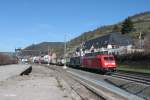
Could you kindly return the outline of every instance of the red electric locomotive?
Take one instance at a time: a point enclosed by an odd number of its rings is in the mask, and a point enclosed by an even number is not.
[[[84,55],[86,56],[80,57],[74,57],[70,59],[70,66],[75,67],[79,67],[91,69],[95,69],[106,73],[109,72],[115,72],[117,64],[116,66],[116,62],[114,56],[110,54],[105,54],[100,52],[96,52],[94,53],[89,53]]]

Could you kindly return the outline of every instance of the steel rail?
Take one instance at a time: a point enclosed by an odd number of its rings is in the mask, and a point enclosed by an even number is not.
[[[119,72],[115,73],[111,76],[114,77],[115,77],[128,80],[135,82],[144,84],[149,85],[150,85],[150,76],[147,75],[147,76],[141,74],[135,73],[122,72]]]

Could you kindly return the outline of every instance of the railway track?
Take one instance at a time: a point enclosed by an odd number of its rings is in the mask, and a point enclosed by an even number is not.
[[[148,74],[134,73],[121,71],[117,71],[119,72],[113,74],[112,77],[115,77],[127,80],[135,82],[144,84],[149,85],[150,85],[150,75]]]
[[[72,79],[76,81],[74,82],[79,82],[79,83],[90,91],[101,99],[98,100],[134,100],[132,99],[136,98],[136,100],[143,100],[143,99],[135,95],[133,95],[124,91],[123,91],[120,89],[116,87],[111,88],[112,85],[108,84],[105,83],[107,82],[102,81],[102,82],[98,80],[94,79],[91,79],[91,77],[87,77],[92,75],[92,72],[89,76],[88,74],[89,73],[87,73],[83,71],[83,73],[81,70],[81,72],[70,70],[69,69],[65,70],[65,71],[60,68],[57,68],[56,66],[54,67],[50,67],[54,70],[58,71],[60,73],[66,73],[64,74],[68,76]],[[82,97],[82,93],[78,94],[81,96],[79,97]],[[129,99],[127,95],[130,95],[130,97]],[[82,99],[85,100],[87,99]],[[63,78],[63,75],[62,76]],[[76,92],[76,89],[75,90]]]
[[[62,77],[64,77],[64,73],[76,82],[78,83],[78,82],[83,86],[90,91],[95,95],[102,99],[103,100],[144,100],[144,98],[138,95],[136,95],[133,93],[128,92],[124,91],[123,90],[113,86],[105,81],[103,80],[108,77],[106,76],[108,75],[101,75],[92,73],[88,73],[88,72],[69,69],[69,68],[65,70],[63,70],[59,67],[55,67],[57,66],[53,67],[49,67],[52,69],[57,71],[61,74],[63,74]],[[118,73],[126,75],[124,74],[126,73],[121,72],[117,72],[117,73],[111,76],[107,76],[110,77],[117,77],[122,78],[122,76],[120,75],[117,76]],[[84,97],[80,91],[77,91],[79,89],[73,88],[72,86],[73,90],[77,92],[80,97],[84,98]],[[149,76],[148,75],[144,75],[146,79],[148,79]],[[139,75],[138,73],[138,77],[140,77],[143,75]],[[127,79],[128,78],[123,78],[126,79],[127,81]],[[140,82],[138,82],[138,83],[142,83]],[[68,78],[67,80],[69,81]],[[128,79],[129,80],[131,80],[131,79]],[[82,99],[85,100],[87,99]],[[133,77],[132,80],[133,81]],[[136,81],[137,83],[137,79]]]

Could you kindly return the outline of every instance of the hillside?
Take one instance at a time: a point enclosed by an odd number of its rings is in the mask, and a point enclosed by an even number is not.
[[[109,32],[115,31],[119,31],[121,30],[121,26],[123,21],[122,21],[118,23],[113,25],[103,26],[92,31],[87,32],[83,33],[79,36],[75,38],[70,41],[69,42],[69,47],[72,48],[75,46],[79,45],[82,42],[98,37],[103,35]],[[128,35],[132,36],[133,38],[137,38],[138,37],[140,32],[144,35],[148,34],[149,32],[150,34],[150,11],[148,12],[146,12],[134,15],[135,16],[129,16],[134,24],[135,29],[136,30]]]
[[[62,42],[44,42],[37,44],[33,44],[25,48],[23,53],[24,53],[25,56],[26,54],[29,55],[35,55],[44,54],[48,54],[48,50],[52,52],[54,52],[59,56],[61,56],[63,54],[64,50],[64,43]]]
[[[103,26],[92,31],[87,32],[83,33],[79,36],[67,42],[67,51],[73,51],[75,47],[79,45],[81,43],[88,40],[101,36],[113,31],[119,31],[121,30],[121,26],[123,21],[119,22],[118,23],[113,25]],[[44,43],[34,44],[25,48],[26,49],[23,49],[28,51],[23,53],[25,54],[34,55],[44,54],[47,54],[48,50],[48,48],[53,52],[57,52],[55,53],[59,56],[62,56],[64,52],[64,43],[62,42],[42,42]],[[148,12],[146,12],[134,15],[135,16],[129,16],[134,24],[135,30],[134,32],[128,34],[134,38],[137,38],[138,37],[140,32],[144,35],[148,34],[149,32],[150,34],[150,11]],[[30,51],[31,49],[32,51],[32,52]]]

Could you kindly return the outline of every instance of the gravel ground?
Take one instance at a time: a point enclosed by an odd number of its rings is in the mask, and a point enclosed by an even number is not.
[[[17,76],[21,74],[20,73],[24,71],[30,67],[30,65],[17,64],[14,64],[10,65],[6,65],[0,66],[0,74],[1,78],[0,76],[0,81],[3,81],[13,76]]]
[[[59,73],[54,75],[59,75],[56,77],[63,79],[64,82],[68,84],[66,85],[69,86],[71,90],[68,91],[70,91],[70,95],[74,95],[74,92],[71,91],[75,91],[75,92],[79,97],[80,95],[80,99],[76,96],[74,96],[75,100],[104,100],[103,98],[96,94],[92,91],[87,88],[81,84],[81,83],[74,79],[74,75],[73,77],[70,73],[66,72],[66,70],[62,69],[61,66],[57,66],[53,65],[55,66],[46,66],[49,68],[54,70],[56,74],[57,73]]]
[[[42,66],[37,65],[35,66],[36,65],[32,66],[32,72],[28,75],[18,76],[10,78],[5,81],[1,81],[0,84],[0,100],[81,100],[75,92],[72,92],[72,95],[70,95],[69,87],[64,87],[65,82],[64,82],[58,78],[53,75],[57,75],[54,72],[54,71]],[[76,97],[76,99],[73,98]],[[65,86],[67,86],[66,84]]]
[[[49,66],[37,65],[32,65],[32,72],[28,75],[17,76],[11,77],[4,81],[1,81],[0,79],[0,100],[105,100],[94,93],[77,81],[73,79],[73,76],[66,72],[67,71],[58,66],[53,65]],[[126,91],[131,92],[148,100],[149,100],[150,87],[145,86],[137,84],[136,85],[131,82],[130,82],[108,78],[107,82],[108,81],[113,84],[124,89],[126,89]]]

